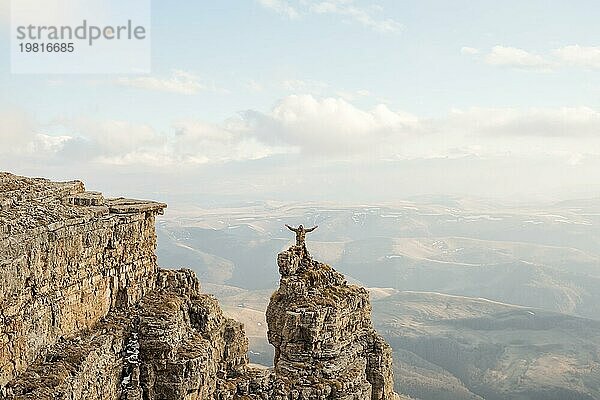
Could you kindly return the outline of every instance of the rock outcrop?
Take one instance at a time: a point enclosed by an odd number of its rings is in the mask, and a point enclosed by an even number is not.
[[[347,284],[345,277],[329,266],[313,260],[303,247],[294,246],[278,255],[278,264],[281,277],[279,289],[272,296],[267,311],[268,335],[269,342],[275,347],[275,374],[283,379],[289,389],[303,394],[304,398],[327,399],[394,399],[391,347],[374,331],[371,320],[371,309],[368,292],[363,288]]]
[[[158,268],[155,255],[155,216],[162,213],[166,205],[154,202],[123,199],[106,199],[98,192],[87,192],[80,181],[60,183],[0,173],[0,399],[128,400],[271,399],[275,400],[394,399],[390,348],[372,328],[368,295],[364,289],[346,284],[344,277],[328,266],[312,260],[303,247],[293,247],[279,255],[278,262],[282,276],[280,287],[274,295],[268,309],[269,339],[276,349],[275,369],[250,368],[247,359],[248,342],[241,324],[224,316],[215,298],[200,292],[200,283],[191,270],[165,270]]]

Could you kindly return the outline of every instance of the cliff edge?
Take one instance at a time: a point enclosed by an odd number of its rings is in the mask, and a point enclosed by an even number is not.
[[[372,328],[368,295],[364,289],[346,284],[344,277],[328,266],[312,260],[304,248],[295,246],[279,254],[278,263],[282,278],[268,308],[269,339],[276,349],[275,369],[251,368],[247,360],[248,343],[242,324],[225,316],[214,297],[201,293],[200,284],[191,270],[163,270],[156,265],[155,216],[164,212],[165,204],[148,201],[105,198],[101,193],[86,191],[82,181],[54,182],[0,173],[0,399],[73,400],[197,400],[202,399],[345,400],[394,399],[390,348]]]

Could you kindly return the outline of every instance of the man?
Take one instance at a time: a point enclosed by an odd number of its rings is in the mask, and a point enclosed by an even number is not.
[[[305,240],[306,236],[306,232],[307,233],[314,231],[318,226],[315,226],[306,230],[301,223],[298,228],[294,228],[286,224],[285,226],[296,234],[296,246],[299,246],[305,249],[306,249]]]

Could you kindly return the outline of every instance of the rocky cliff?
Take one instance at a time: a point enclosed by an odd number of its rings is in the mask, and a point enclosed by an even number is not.
[[[224,316],[216,300],[201,292],[199,283],[191,270],[170,271],[158,268],[154,252],[156,243],[154,219],[167,205],[155,202],[121,199],[106,199],[99,193],[86,191],[81,181],[58,183],[0,173],[0,399],[120,399],[124,400],[269,399],[279,400],[314,399],[394,399],[390,348],[372,328],[368,295],[364,289],[347,285],[342,276],[330,267],[312,260],[303,248],[293,247],[279,255],[278,262],[282,279],[268,309],[269,339],[276,349],[275,370],[248,367],[247,341],[241,324]]]
[[[52,346],[64,338],[77,336],[80,332],[94,328],[111,310],[127,307],[136,303],[153,288],[156,274],[154,219],[167,206],[159,203],[117,199],[104,199],[100,193],[86,192],[81,182],[54,183],[41,179],[30,179],[0,173],[0,319],[0,385],[4,385],[29,366]]]
[[[291,388],[305,394],[306,398],[341,399],[393,399],[393,384],[391,347],[374,331],[371,320],[371,309],[368,292],[363,288],[347,284],[343,275],[327,265],[313,260],[303,247],[294,246],[278,255],[278,264],[281,277],[279,288],[273,295],[267,309],[268,339],[275,348],[275,374],[284,378]]]

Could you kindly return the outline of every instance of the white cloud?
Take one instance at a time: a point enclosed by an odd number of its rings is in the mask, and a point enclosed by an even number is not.
[[[540,108],[483,108],[475,107],[454,111],[445,116],[421,122],[430,136],[425,140],[406,141],[400,154],[404,159],[430,155],[450,157],[471,155],[483,158],[494,158],[499,159],[515,156],[533,160],[551,156],[558,156],[566,161],[573,158],[573,154],[591,154],[600,155],[600,110],[584,107]]]
[[[548,71],[562,67],[575,67],[592,69],[596,69],[600,68],[600,47],[574,45],[570,45],[554,49],[544,55],[536,54],[519,48],[503,46],[498,45],[493,47],[490,52],[483,57],[484,62],[490,65],[504,67],[508,67],[541,71]],[[461,47],[461,53],[467,55],[477,55],[480,53],[478,49],[467,47]]]
[[[560,137],[578,140],[583,137],[595,136],[600,139],[600,111],[587,107],[564,107],[560,108],[532,108],[526,109],[504,108],[472,108],[465,110],[454,110],[446,119],[447,125],[453,129],[460,130],[476,135],[503,136],[526,136],[549,137]]]
[[[68,136],[64,136],[55,144],[54,152],[62,158],[75,161],[115,165],[144,165],[158,167],[167,166],[204,164],[259,159],[275,154],[290,152],[290,148],[281,148],[262,143],[253,134],[247,134],[237,125],[226,122],[220,125],[190,119],[174,121],[169,132],[162,133],[147,125],[115,120],[100,121],[84,118],[55,121],[63,128],[70,132]]]
[[[121,164],[126,162],[118,162],[114,160],[127,160],[130,164],[143,163],[150,165],[158,165],[158,160],[167,158],[166,151],[167,138],[152,127],[146,124],[140,124],[117,120],[99,120],[84,117],[73,119],[59,119],[52,123],[62,132],[61,139],[55,146],[56,156],[67,162]]]
[[[464,46],[464,47],[461,48],[461,54],[472,55],[474,55],[479,54],[479,50],[476,48]]]
[[[47,132],[56,126],[62,124],[58,121],[47,125],[43,125],[37,122],[33,117],[18,109],[12,109],[5,113],[0,113],[0,121],[2,121],[3,128],[0,137],[0,154],[3,154],[7,158],[11,155],[19,157],[23,156],[39,158],[51,158],[64,149],[65,145],[75,138],[69,134],[50,134]]]
[[[393,110],[383,104],[370,108],[361,108],[341,98],[321,98],[308,95],[290,95],[279,101],[268,111],[249,110],[218,124],[192,119],[175,120],[166,132],[160,132],[149,125],[113,120],[100,121],[87,118],[57,120],[46,126],[39,125],[27,115],[13,112],[1,117],[5,128],[2,132],[0,150],[4,158],[25,156],[58,161],[65,163],[128,165],[139,165],[158,168],[166,166],[209,164],[259,159],[277,155],[300,153],[324,160],[348,160],[362,163],[366,159],[454,158],[469,155],[480,157],[504,157],[510,153],[533,158],[539,155],[552,154],[581,162],[582,155],[600,155],[600,110],[588,107],[542,108],[519,109],[515,108],[473,108],[454,110],[449,114],[434,118],[418,117],[400,110]]]
[[[68,141],[72,140],[72,136],[56,136],[44,134],[36,134],[34,139],[28,147],[29,152],[35,154],[53,154],[58,152],[62,150],[64,146]]]
[[[258,0],[260,5],[288,18],[294,19],[299,17],[299,12],[285,0]]]
[[[338,15],[360,24],[381,33],[396,33],[400,32],[403,25],[391,18],[378,18],[374,16],[372,10],[381,11],[381,8],[369,9],[365,7],[360,7],[347,0],[330,0],[328,1],[317,1],[312,3],[309,7],[309,11],[318,14],[329,14]]]
[[[552,64],[541,56],[536,54],[531,53],[519,48],[500,46],[494,46],[489,54],[486,55],[484,60],[488,64],[495,66],[502,66],[529,69],[546,70],[550,68]]]
[[[145,148],[157,148],[164,144],[164,138],[152,126],[145,124],[137,124],[125,121],[115,120],[111,120],[99,121],[94,119],[84,118],[69,120],[60,120],[61,124],[71,130],[73,136],[83,138],[87,140],[93,141],[99,153],[104,154],[123,154]]]
[[[319,99],[309,95],[291,95],[278,102],[268,114],[249,110],[242,118],[247,125],[246,130],[252,132],[267,143],[296,146],[304,153],[327,155],[351,155],[376,151],[391,139],[395,139],[419,130],[419,120],[408,113],[394,112],[384,105],[380,105],[370,110],[363,110],[340,98],[329,98]]]
[[[275,154],[290,152],[292,150],[273,146],[260,142],[253,134],[248,134],[234,125],[228,126],[230,124],[216,125],[196,120],[181,120],[174,123],[175,134],[171,143],[173,154],[173,158],[179,162],[198,164],[260,159]]]
[[[173,70],[171,76],[167,78],[147,77],[122,77],[117,79],[116,83],[123,86],[127,86],[147,90],[167,92],[177,93],[187,95],[193,95],[203,90],[207,90],[211,89],[204,85],[196,75],[185,71],[177,70]]]
[[[377,15],[383,13],[383,7],[376,5],[372,5],[368,7],[356,5],[353,0],[298,0],[294,3],[283,0],[258,0],[258,3],[267,8],[291,19],[295,19],[303,15],[323,15],[327,14],[341,17],[345,21],[358,23],[368,28],[381,33],[396,33],[400,32],[402,28],[402,24],[391,18],[381,17]]]
[[[575,45],[568,45],[554,50],[553,53],[563,64],[573,66],[588,68],[600,68],[600,47],[590,47]]]

